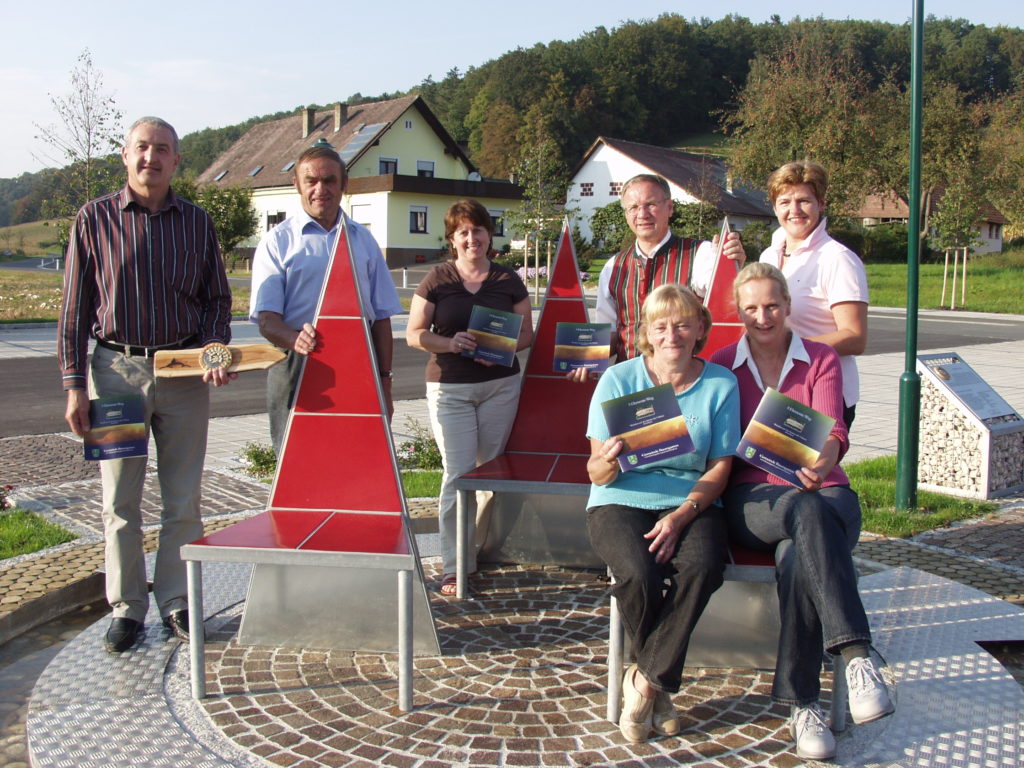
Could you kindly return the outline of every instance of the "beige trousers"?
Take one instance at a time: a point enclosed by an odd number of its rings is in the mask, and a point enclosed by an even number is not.
[[[204,535],[200,514],[200,490],[206,447],[209,412],[209,388],[200,377],[154,378],[151,359],[131,357],[97,346],[90,365],[90,398],[137,393],[144,398],[147,432],[156,443],[158,481],[161,489],[160,532],[153,584],[153,594],[162,616],[187,607],[186,569],[179,552],[181,546]],[[147,461],[144,457],[100,461],[103,494],[103,519],[105,535],[106,593],[115,617],[127,617],[143,622],[149,605],[143,546],[143,491]]]
[[[439,504],[439,526],[444,574],[454,573],[456,568],[457,520],[456,510],[458,496],[453,483],[457,477],[498,456],[504,449],[516,414],[521,380],[519,374],[485,382],[459,384],[427,382],[426,388],[428,411],[434,436],[442,455],[443,470]],[[489,491],[480,491],[470,495],[469,524],[471,528],[470,540],[476,543],[467,554],[467,573],[476,572],[476,551],[486,539],[493,493]]]

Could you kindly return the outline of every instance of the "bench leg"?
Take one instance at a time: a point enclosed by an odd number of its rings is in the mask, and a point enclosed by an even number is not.
[[[623,670],[623,652],[624,648],[623,631],[618,604],[615,597],[610,597],[610,606],[607,697],[607,719],[614,723],[618,723],[621,705]]]
[[[203,626],[203,599],[201,561],[189,560],[187,564],[187,596],[189,608],[189,619],[191,679],[192,694],[194,699],[202,699],[206,696],[205,681],[205,636]]]
[[[399,688],[398,703],[401,711],[406,712],[412,710],[412,689],[413,667],[412,659],[413,629],[412,576],[411,570],[401,570],[397,572],[398,584],[398,602],[399,606],[398,627],[398,668]]]
[[[832,691],[832,703],[830,713],[830,724],[833,731],[838,733],[846,729],[848,689],[846,677],[846,661],[841,655],[835,655],[833,659],[833,665],[834,675]]]
[[[469,544],[469,526],[468,522],[469,506],[469,491],[459,490],[457,494],[457,501],[456,570],[456,598],[465,600],[467,592],[467,557]]]

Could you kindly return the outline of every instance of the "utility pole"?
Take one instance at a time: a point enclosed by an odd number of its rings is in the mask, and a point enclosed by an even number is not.
[[[915,510],[917,503],[917,476],[919,453],[919,434],[921,381],[916,369],[918,318],[921,188],[921,162],[923,42],[924,0],[913,0],[911,66],[910,163],[908,204],[909,216],[907,263],[908,271],[907,296],[905,369],[900,379],[899,392],[899,419],[895,505],[898,511]]]

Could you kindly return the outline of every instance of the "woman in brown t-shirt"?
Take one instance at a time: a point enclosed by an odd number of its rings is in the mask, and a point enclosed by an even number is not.
[[[510,367],[466,357],[462,352],[476,349],[476,340],[467,330],[473,305],[515,313],[523,317],[516,350],[526,349],[534,340],[528,290],[515,272],[489,259],[494,224],[486,208],[476,201],[462,200],[452,205],[445,217],[445,238],[450,244],[454,258],[435,267],[419,285],[413,296],[406,338],[410,346],[432,353],[426,369],[427,404],[433,432],[441,453],[444,468],[439,505],[439,522],[443,562],[441,594],[455,594],[456,540],[456,495],[453,479],[502,453],[516,412],[519,393],[519,363],[514,357]],[[477,492],[477,513],[469,519],[484,532],[491,492]],[[469,548],[467,573],[476,571],[476,547]],[[479,534],[474,537],[478,544],[483,539]]]

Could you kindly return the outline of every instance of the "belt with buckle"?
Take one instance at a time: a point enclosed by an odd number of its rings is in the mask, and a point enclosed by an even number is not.
[[[153,347],[134,346],[117,343],[98,338],[96,340],[97,345],[122,354],[129,357],[140,357],[151,358],[158,352],[164,350],[175,350],[187,348],[195,342],[197,336],[194,334],[188,338],[172,344]]]

